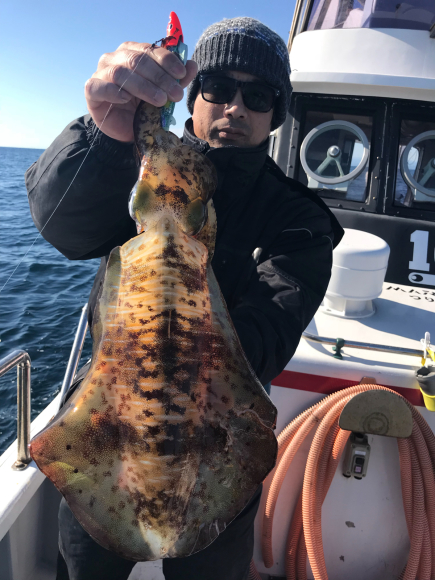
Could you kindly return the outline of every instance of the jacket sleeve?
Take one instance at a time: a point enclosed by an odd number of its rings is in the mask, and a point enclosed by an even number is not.
[[[119,142],[102,134],[94,124],[89,114],[75,120],[61,133],[36,162],[27,170],[25,178],[31,214],[36,226],[46,240],[71,260],[101,257],[136,234],[136,227],[128,212],[128,200],[130,192],[137,179],[138,171],[133,152],[133,145]]]
[[[303,332],[319,307],[326,291],[331,274],[333,235],[329,218],[326,213],[307,200],[307,204],[314,206],[310,218],[296,224],[291,224],[280,233],[260,258],[260,262],[252,273],[243,293],[230,313],[243,348],[248,359],[263,385],[274,379],[284,369],[296,350]]]

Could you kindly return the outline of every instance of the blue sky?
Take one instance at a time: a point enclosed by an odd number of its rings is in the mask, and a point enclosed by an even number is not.
[[[245,0],[233,1],[173,0],[169,3],[155,1],[87,0],[64,0],[55,2],[51,0],[24,0],[18,3],[2,2],[0,30],[1,78],[0,85],[0,146],[39,148],[46,148],[70,121],[87,112],[83,91],[84,83],[95,71],[99,58],[104,52],[113,52],[123,41],[152,42],[164,36],[170,10],[174,10],[179,15],[190,54],[203,30],[213,22],[237,16],[249,16],[259,19],[279,34],[287,41],[296,0]],[[188,115],[184,101],[176,105],[177,134]]]

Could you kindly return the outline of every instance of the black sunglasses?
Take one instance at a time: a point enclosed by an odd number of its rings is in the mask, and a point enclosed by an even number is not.
[[[218,104],[226,104],[231,103],[235,96],[238,88],[241,88],[243,103],[249,109],[256,112],[268,112],[273,108],[276,99],[281,92],[277,89],[264,83],[255,81],[251,82],[243,82],[227,76],[211,75],[200,75],[199,79],[201,86],[201,93],[204,100],[211,103]]]

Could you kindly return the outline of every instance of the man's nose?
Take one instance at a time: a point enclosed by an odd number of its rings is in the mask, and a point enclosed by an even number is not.
[[[243,101],[241,89],[238,87],[236,94],[231,102],[227,103],[224,109],[224,113],[226,116],[230,116],[234,118],[242,118],[246,116],[246,108]]]

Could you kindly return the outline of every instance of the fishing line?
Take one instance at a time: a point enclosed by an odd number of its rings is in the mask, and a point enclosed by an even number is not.
[[[22,257],[0,290],[0,294],[4,289],[18,268],[22,263],[38,239],[38,238],[42,236],[42,233],[70,189],[82,167],[92,149],[101,130],[107,117],[113,106],[113,102],[109,107],[97,132],[93,141],[84,158],[63,195],[44,225],[38,233],[28,249]],[[130,77],[135,71],[148,51],[145,50],[137,63],[125,80],[119,88],[118,93],[122,90],[124,86]],[[152,43],[151,47],[147,47],[147,49],[154,48],[156,43]]]

